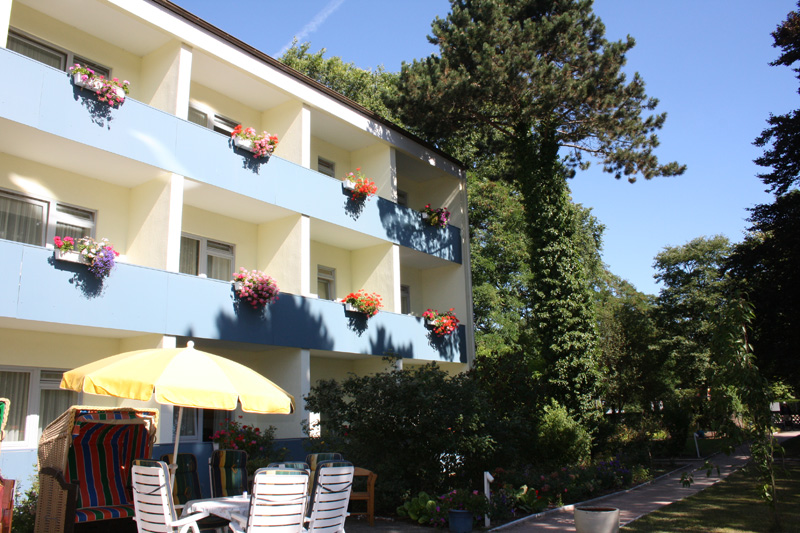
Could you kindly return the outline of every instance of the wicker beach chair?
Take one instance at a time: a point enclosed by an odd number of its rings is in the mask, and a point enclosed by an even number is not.
[[[132,518],[134,513],[130,481],[133,459],[150,457],[157,430],[158,410],[148,409],[73,406],[46,427],[41,436],[38,449],[40,490],[37,502],[35,533],[72,532],[76,523]]]

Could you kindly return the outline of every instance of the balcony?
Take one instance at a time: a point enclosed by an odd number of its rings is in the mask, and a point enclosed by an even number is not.
[[[278,301],[259,312],[236,305],[231,283],[119,263],[108,278],[99,283],[83,265],[54,261],[52,251],[45,248],[0,240],[0,326],[23,329],[22,324],[36,324],[37,329],[61,331],[65,328],[86,334],[126,337],[145,333],[208,339],[373,356],[392,354],[407,358],[448,362],[467,362],[465,327],[445,339],[433,336],[419,317],[383,312],[368,320],[359,314],[345,313],[343,304],[282,293]]]
[[[245,207],[254,213],[245,213],[249,219],[257,219],[257,206],[266,204],[306,215],[336,227],[354,231],[403,246],[439,259],[461,264],[461,230],[453,226],[440,230],[424,226],[416,212],[381,198],[374,198],[360,206],[353,206],[342,190],[340,181],[276,157],[264,162],[252,159],[250,155],[231,148],[230,139],[129,98],[121,108],[101,117],[93,108],[93,94],[72,86],[66,74],[4,49],[0,49],[0,69],[14,73],[13,82],[0,85],[0,132],[6,153],[133,189],[158,175],[173,173],[187,177],[194,185],[186,191],[185,200],[188,204],[236,217]]]

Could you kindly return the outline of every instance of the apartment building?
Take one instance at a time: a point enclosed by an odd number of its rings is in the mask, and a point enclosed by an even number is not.
[[[394,125],[166,0],[0,0],[0,64],[7,77],[0,89],[0,394],[12,401],[0,463],[3,476],[25,481],[34,469],[38,436],[43,428],[70,405],[135,405],[129,400],[81,394],[58,389],[62,372],[101,358],[136,349],[183,346],[191,339],[197,348],[233,359],[262,373],[297,399],[294,415],[244,415],[243,422],[277,427],[276,437],[289,444],[303,437],[303,422],[314,422],[302,399],[317,380],[367,374],[387,369],[387,354],[404,367],[436,362],[453,373],[466,369],[473,359],[473,347],[465,169],[455,160]],[[54,237],[107,239],[120,254],[110,275],[98,280],[84,266],[54,258]],[[280,286],[280,299],[257,310],[240,304],[231,281],[239,268],[264,271]],[[184,414],[180,449],[196,453],[201,462],[211,451],[210,434],[228,413],[197,409]],[[108,106],[93,91],[76,86],[68,72],[75,63],[129,83],[130,92],[121,106]],[[239,125],[279,136],[273,156],[260,158],[232,145],[231,132]],[[341,298],[360,289],[381,295],[384,307],[371,319],[345,311]],[[452,335],[438,336],[424,323],[423,311],[451,309],[462,323]],[[342,180],[357,168],[376,183],[377,195],[354,203]],[[175,409],[154,403],[160,410],[159,445],[173,443]],[[426,204],[447,207],[452,214],[448,227],[432,227],[420,214]]]

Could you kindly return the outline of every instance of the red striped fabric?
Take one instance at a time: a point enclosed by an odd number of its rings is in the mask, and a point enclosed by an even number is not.
[[[84,508],[76,510],[76,522],[79,523],[130,517],[135,516],[134,505],[120,505],[118,506],[109,506]]]
[[[146,428],[140,424],[118,425],[98,423],[81,423],[69,452],[67,472],[67,479],[78,485],[78,508],[125,505],[131,503],[128,491],[130,470],[133,459],[149,457],[150,451]]]

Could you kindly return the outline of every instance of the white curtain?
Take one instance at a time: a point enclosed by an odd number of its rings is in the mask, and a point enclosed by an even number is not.
[[[42,205],[32,203],[9,197],[0,195],[0,238],[23,243],[43,246],[43,231],[44,209]]]
[[[25,427],[28,408],[28,402],[30,383],[30,373],[26,372],[22,372],[0,371],[0,396],[8,398],[10,402],[8,419],[6,427],[5,441],[25,441]]]
[[[212,279],[225,280],[231,280],[233,272],[233,267],[231,259],[209,255],[207,261],[207,277]]]
[[[54,50],[48,49],[42,46],[38,46],[30,41],[21,38],[14,35],[8,35],[7,48],[30,58],[41,62],[55,68],[63,70],[65,68],[66,56]]]
[[[41,435],[43,429],[59,416],[66,411],[69,407],[78,403],[78,394],[72,391],[57,389],[42,389],[40,396],[38,439]]]
[[[198,269],[199,247],[200,243],[198,240],[185,237],[181,237],[181,243],[179,265],[179,272],[194,275],[198,275]]]

